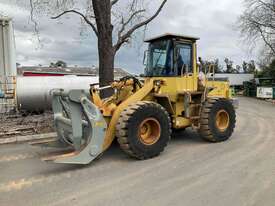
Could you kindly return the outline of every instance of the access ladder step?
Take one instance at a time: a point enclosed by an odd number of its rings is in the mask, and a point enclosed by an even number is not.
[[[191,103],[190,106],[193,107],[200,107],[202,105],[200,104]]]
[[[200,119],[200,116],[193,116],[189,118],[192,120],[196,120]]]

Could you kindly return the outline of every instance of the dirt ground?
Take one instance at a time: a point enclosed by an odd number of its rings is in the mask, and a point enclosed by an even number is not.
[[[204,141],[198,136],[196,132],[188,129],[184,132],[174,135],[164,152],[156,158],[144,161],[138,161],[129,157],[122,152],[116,143],[99,159],[86,166],[57,164],[41,161],[40,157],[48,153],[49,149],[33,147],[27,144],[13,145],[0,145],[0,205],[7,206],[66,206],[71,205],[78,206],[169,206],[180,206],[274,206],[275,196],[275,105],[267,102],[249,98],[240,98],[240,107],[237,111],[237,125],[234,133],[228,141],[215,144]]]
[[[46,113],[38,114],[14,114],[10,114],[0,115],[0,138],[3,138],[15,136],[21,136],[28,135],[45,133],[52,132],[53,130],[53,114],[50,112],[44,112]]]

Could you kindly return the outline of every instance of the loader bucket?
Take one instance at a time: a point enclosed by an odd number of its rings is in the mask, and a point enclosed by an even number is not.
[[[66,149],[70,147],[71,151],[65,153],[44,158],[47,161],[52,161],[56,163],[79,164],[88,164],[101,154],[103,151],[103,145],[105,133],[107,126],[106,122],[100,111],[90,100],[89,91],[79,90],[73,90],[66,92],[63,90],[53,90],[52,93],[53,100],[52,104],[54,115],[54,123],[58,137],[55,141],[44,143],[45,146],[62,148]]]

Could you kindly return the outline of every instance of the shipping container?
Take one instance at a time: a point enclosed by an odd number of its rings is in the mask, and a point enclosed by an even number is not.
[[[239,73],[239,74],[222,73],[216,73],[215,75],[215,79],[219,80],[220,79],[225,79],[229,81],[231,87],[232,86],[242,86],[244,82],[253,80],[254,78],[254,74]]]

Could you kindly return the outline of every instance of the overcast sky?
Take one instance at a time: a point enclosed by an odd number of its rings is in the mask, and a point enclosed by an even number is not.
[[[167,4],[162,12],[155,21],[148,25],[145,37],[149,37],[167,32],[177,33],[197,36],[201,38],[198,44],[199,48],[198,55],[206,59],[213,60],[218,57],[222,62],[225,57],[231,58],[235,64],[240,64],[243,60],[247,61],[254,58],[252,54],[248,53],[244,44],[240,39],[240,35],[236,29],[236,25],[238,17],[243,11],[243,0],[195,0],[191,1],[183,0],[168,0]],[[0,13],[12,17],[14,21],[17,55],[17,62],[25,66],[42,64],[46,65],[57,60],[63,60],[70,65],[88,66],[97,65],[97,55],[96,38],[88,28],[87,32],[80,24],[80,20],[77,16],[69,15],[60,21],[52,20],[48,17],[39,17],[39,27],[41,44],[37,44],[33,26],[29,18],[30,15],[29,10],[15,5],[12,0],[0,0]],[[143,59],[143,52],[146,48],[146,45],[142,43],[142,36],[132,44],[124,47],[118,54],[116,58],[116,66],[124,68],[133,73],[139,73],[143,71],[144,67],[142,63]]]

